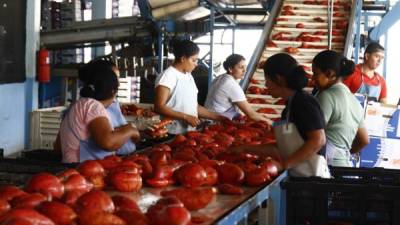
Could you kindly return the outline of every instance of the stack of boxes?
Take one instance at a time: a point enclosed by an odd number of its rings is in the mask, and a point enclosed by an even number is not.
[[[112,3],[112,17],[114,18],[121,17],[138,16],[140,13],[137,0],[113,0]]]
[[[42,30],[53,30],[67,28],[72,24],[77,21],[82,21],[81,0],[74,0],[67,2],[57,2],[45,0],[46,1],[42,1],[42,15],[41,20]],[[77,48],[78,49],[73,49],[53,51],[50,57],[52,64],[64,64],[79,63],[83,62],[83,49]]]

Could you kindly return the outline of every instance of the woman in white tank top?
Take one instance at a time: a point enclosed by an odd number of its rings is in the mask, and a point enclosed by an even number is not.
[[[177,41],[173,43],[173,53],[175,57],[174,63],[163,72],[156,80],[156,93],[154,107],[155,111],[164,117],[175,119],[175,120],[172,124],[168,126],[169,133],[175,134],[184,133],[189,130],[193,130],[196,126],[200,124],[200,118],[215,120],[221,120],[224,118],[218,114],[210,111],[198,104],[197,99],[198,90],[191,73],[197,66],[199,50],[198,46],[191,41],[187,40]]]

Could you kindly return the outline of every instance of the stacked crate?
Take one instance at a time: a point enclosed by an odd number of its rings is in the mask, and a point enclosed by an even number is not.
[[[61,115],[65,108],[64,106],[60,107],[48,108],[36,110],[30,113],[30,142],[29,149],[53,149],[53,144],[56,139],[59,129],[61,122]]]
[[[398,170],[391,170],[379,168],[342,168],[338,167],[331,170],[334,179],[324,179],[316,177],[304,178],[295,178],[291,177],[282,182],[282,188],[286,193],[286,225],[313,224],[331,224],[362,225],[366,224],[373,225],[393,225],[400,224],[400,210],[398,196],[400,196],[400,174]]]

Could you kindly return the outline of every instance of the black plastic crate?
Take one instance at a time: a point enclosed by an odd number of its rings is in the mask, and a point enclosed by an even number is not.
[[[72,168],[76,166],[76,164],[63,164],[59,162],[58,163],[54,162],[44,161],[36,159],[21,158],[13,159],[8,158],[0,159],[0,185],[7,184],[13,184],[18,186],[23,185],[28,181],[31,176],[37,173],[43,172],[47,172],[55,174],[59,172],[68,168]]]
[[[331,179],[324,179],[315,177],[309,178],[288,178],[281,183],[282,187],[286,192],[286,217],[287,225],[312,225],[316,224],[320,225],[381,225],[385,224],[396,225],[400,225],[400,183],[398,178],[400,177],[400,171],[390,170],[379,168],[368,169],[364,168],[333,168],[332,173],[335,178]]]

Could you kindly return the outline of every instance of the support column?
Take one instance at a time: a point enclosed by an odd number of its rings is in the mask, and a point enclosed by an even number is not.
[[[29,147],[29,142],[30,112],[38,108],[38,99],[39,95],[38,90],[38,82],[36,82],[36,53],[40,46],[40,27],[41,1],[27,1],[26,22],[26,40],[25,61],[26,71],[25,94],[25,116],[24,125],[25,123],[24,142],[25,148]]]
[[[210,8],[210,54],[209,61],[208,80],[208,87],[210,87],[212,83],[214,71],[213,70],[213,56],[214,38],[214,32],[215,14],[215,9],[212,5]]]
[[[92,1],[92,20],[99,19],[110,19],[112,16],[112,0],[94,0],[96,1]],[[92,52],[93,58],[100,56],[105,55],[105,47],[96,47],[92,49]]]

